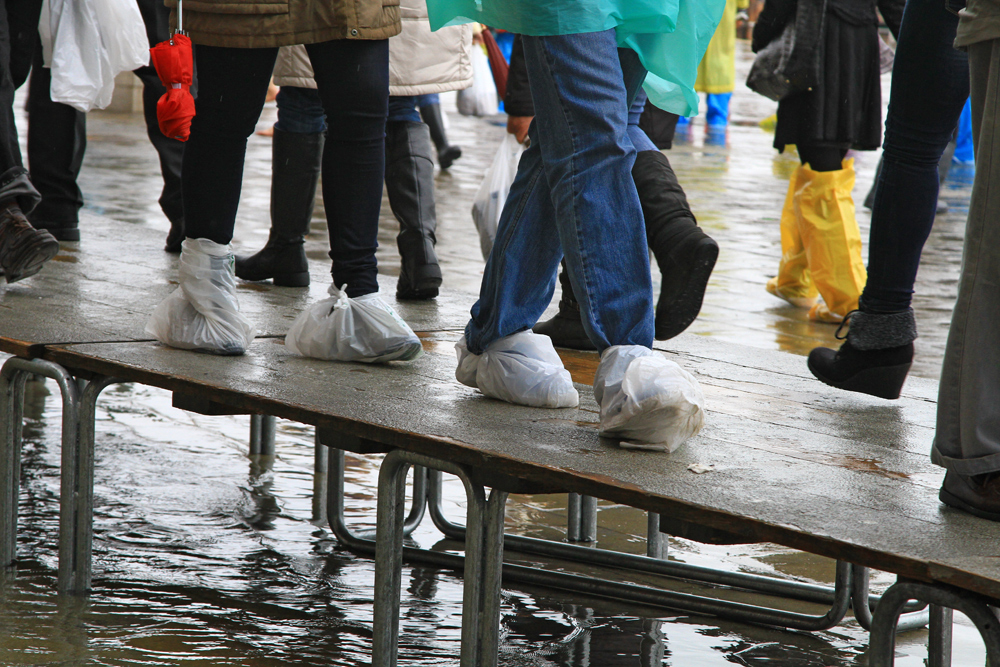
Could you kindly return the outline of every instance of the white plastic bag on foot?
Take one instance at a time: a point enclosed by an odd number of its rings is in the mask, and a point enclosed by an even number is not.
[[[644,346],[612,346],[604,351],[595,377],[594,388],[595,397],[600,407],[600,436],[622,439],[621,447],[671,452],[700,431],[704,422],[704,397],[696,378],[675,363]]]
[[[179,268],[179,288],[157,306],[146,325],[146,331],[164,344],[181,349],[194,349],[224,355],[242,355],[255,337],[254,327],[239,311],[239,305],[235,292],[234,257],[230,245],[221,245],[206,239],[184,239]]]
[[[496,340],[479,356],[469,352],[464,335],[455,345],[459,361],[455,376],[462,384],[479,389],[484,395],[516,404],[537,407],[559,408],[578,407],[579,395],[572,382],[570,374],[564,367],[549,338],[529,331],[525,331]]]
[[[352,299],[332,284],[328,291],[331,296],[316,303],[298,316],[285,338],[286,345],[292,352],[304,356],[327,360],[352,361],[375,363],[397,360],[406,361],[417,358],[423,352],[420,340],[398,314],[375,293]]]

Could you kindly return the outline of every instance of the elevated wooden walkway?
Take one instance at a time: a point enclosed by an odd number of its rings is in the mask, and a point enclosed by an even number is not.
[[[664,516],[667,523],[711,528],[734,540],[772,542],[841,560],[830,613],[818,621],[703,603],[704,598],[664,593],[663,605],[794,627],[829,627],[841,620],[852,598],[859,621],[874,623],[870,665],[891,664],[896,619],[910,598],[932,603],[931,665],[946,665],[951,608],[959,608],[978,624],[993,661],[1000,660],[1000,635],[990,606],[1000,600],[999,525],[946,508],[936,500],[943,472],[929,463],[935,413],[936,383],[911,378],[900,401],[890,402],[831,389],[810,377],[802,358],[684,336],[656,346],[699,379],[707,399],[706,428],[673,455],[627,450],[597,436],[598,409],[590,386],[598,357],[592,353],[563,354],[582,395],[578,409],[546,410],[514,406],[488,399],[455,381],[453,345],[466,321],[470,296],[445,294],[433,304],[399,303],[399,312],[423,338],[426,355],[413,363],[380,366],[323,362],[290,355],[281,337],[298,312],[326,291],[325,265],[314,262],[315,282],[309,291],[260,285],[241,286],[241,307],[262,334],[243,357],[218,357],[167,348],[150,341],[143,329],[148,312],[171,291],[176,259],[161,252],[157,233],[90,216],[84,222],[89,240],[75,252],[65,252],[34,279],[10,286],[0,301],[0,350],[22,359],[6,363],[0,384],[0,561],[13,561],[20,433],[20,388],[28,371],[56,377],[70,409],[64,423],[60,582],[65,591],[83,592],[90,586],[90,522],[95,403],[102,389],[115,382],[136,382],[173,391],[176,405],[194,410],[261,414],[315,425],[322,445],[341,450],[388,453],[380,482],[377,579],[374,662],[394,665],[400,559],[403,555],[402,476],[411,464],[459,474],[470,494],[462,664],[495,665],[503,536],[503,503],[507,492],[567,492],[614,501]],[[902,577],[869,617],[866,567],[889,571]],[[696,475],[688,469],[694,463],[712,464],[715,471]],[[356,539],[334,525],[342,540]]]

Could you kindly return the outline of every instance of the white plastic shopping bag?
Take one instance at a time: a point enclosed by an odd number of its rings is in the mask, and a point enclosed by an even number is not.
[[[352,299],[332,284],[329,289],[330,298],[319,301],[298,316],[285,338],[285,344],[293,353],[318,359],[375,363],[397,360],[406,361],[414,359],[422,354],[422,346],[418,337],[396,312],[375,293]]]
[[[242,355],[255,337],[254,326],[239,312],[234,273],[234,257],[230,245],[221,245],[206,239],[189,239],[184,239],[179,265],[179,288],[157,306],[146,325],[146,331],[163,343],[175,348],[200,350],[225,355]]]
[[[143,21],[136,4],[130,0],[45,0],[47,7],[43,9],[41,21],[47,20],[47,26],[40,26],[40,32],[46,41],[51,41],[51,97],[53,101],[66,104],[84,112],[97,108],[105,108],[111,102],[115,77],[119,72],[132,70],[149,63],[148,42]],[[43,43],[43,53],[48,51]]]
[[[471,87],[458,91],[457,102],[459,113],[468,116],[486,116],[498,113],[499,104],[496,86],[484,47],[474,45],[471,55],[473,70],[473,83]]]
[[[464,335],[456,344],[458,360],[456,379],[463,384],[479,389],[484,395],[520,405],[554,408],[577,407],[579,403],[579,394],[573,385],[571,377],[554,348],[549,337],[525,331],[493,341],[480,356],[469,352]]]
[[[662,354],[641,346],[624,345],[610,347],[604,351],[595,377],[594,388],[595,397],[600,407],[600,436],[621,439],[621,447],[671,452],[700,431],[704,422],[704,396],[696,379],[676,363],[665,358]]]
[[[487,259],[492,249],[500,217],[512,183],[516,175],[519,161],[525,147],[517,141],[513,134],[508,133],[504,137],[492,163],[488,169],[473,201],[472,215],[479,235],[483,258]]]

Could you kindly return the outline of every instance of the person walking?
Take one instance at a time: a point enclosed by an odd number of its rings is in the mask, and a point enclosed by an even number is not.
[[[352,331],[331,330],[324,357],[369,360],[411,359],[420,353],[420,343],[406,324],[379,298],[375,252],[385,159],[385,129],[389,86],[388,38],[400,32],[399,6],[394,0],[290,0],[277,6],[267,0],[247,0],[237,3],[202,3],[184,10],[184,27],[194,44],[200,89],[182,169],[186,237],[180,259],[180,288],[156,308],[146,329],[165,345],[228,355],[243,354],[254,337],[253,325],[240,313],[235,291],[234,256],[230,245],[239,201],[247,139],[254,129],[261,112],[280,45],[305,44],[329,126],[323,153],[323,193],[330,236],[334,306],[326,308],[325,316],[365,310],[382,314],[387,331],[358,318]]]
[[[908,0],[902,19],[895,57],[882,162],[876,182],[870,229],[867,280],[856,311],[850,313],[846,340],[838,350],[819,346],[809,353],[808,368],[819,379],[830,386],[889,399],[898,398],[913,359],[917,328],[911,304],[922,249],[934,222],[940,182],[939,166],[969,94],[969,63],[966,53],[953,47],[960,19],[938,0]]]
[[[386,166],[385,183],[390,205],[401,228],[396,240],[401,258],[401,270],[397,287],[397,298],[422,300],[436,297],[442,278],[436,251],[436,216],[431,136],[417,111],[419,96],[468,87],[472,82],[471,56],[472,26],[455,26],[431,33],[427,19],[426,5],[423,0],[402,0],[402,32],[389,40],[389,108],[386,129]],[[295,46],[280,49],[273,79],[280,88],[277,99],[278,115],[273,137],[271,209],[272,226],[266,246],[254,255],[236,257],[235,275],[243,280],[273,280],[275,285],[300,286],[309,285],[308,263],[304,251],[304,237],[308,232],[327,124],[306,48]]]
[[[825,5],[825,13],[811,23],[812,32],[799,31],[795,37],[797,42],[816,45],[816,56],[819,60],[819,83],[814,88],[789,95],[779,101],[774,146],[780,153],[791,143],[797,147],[801,164],[791,177],[780,224],[782,255],[777,276],[766,282],[768,292],[796,306],[808,308],[810,320],[838,323],[851,311],[856,309],[866,278],[852,192],[855,180],[853,159],[845,159],[848,150],[876,150],[881,142],[881,99],[877,7],[893,34],[897,35],[905,0],[769,0],[761,13],[753,33],[753,51],[758,52],[779,36],[796,13],[810,9],[818,15]]]
[[[59,243],[49,232],[33,228],[26,217],[42,198],[31,181],[22,161],[13,109],[15,90],[24,82],[29,70],[36,37],[41,4],[41,0],[0,0],[0,79],[0,269],[8,284],[16,282],[36,274],[44,264],[59,252]]]

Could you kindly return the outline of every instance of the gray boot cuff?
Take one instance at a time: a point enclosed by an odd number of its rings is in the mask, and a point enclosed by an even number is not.
[[[864,351],[884,349],[902,346],[910,343],[917,338],[916,324],[912,308],[902,312],[887,314],[872,314],[856,311],[851,314],[847,340],[855,349]]]

